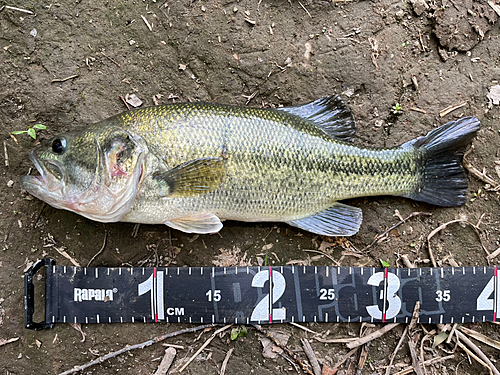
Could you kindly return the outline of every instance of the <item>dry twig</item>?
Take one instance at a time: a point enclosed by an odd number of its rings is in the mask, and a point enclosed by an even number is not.
[[[427,237],[427,243],[429,254],[433,267],[438,267],[433,254],[432,249],[430,245],[430,239],[437,233],[451,224],[456,223],[464,223],[472,227],[476,233],[480,241],[481,246],[487,255],[487,260],[490,255],[489,251],[485,247],[482,242],[480,235],[480,230],[477,225],[475,225],[464,219],[456,219],[443,224],[432,231],[431,231]]]
[[[6,142],[4,139],[3,144],[4,154],[5,162],[5,166],[8,167],[9,167],[9,159],[7,149]]]
[[[0,347],[7,344],[14,342],[19,340],[19,337],[15,337],[10,339],[4,340],[6,339],[0,339]]]
[[[294,322],[290,322],[288,323],[307,332],[311,333],[315,335],[318,335],[319,333],[312,330],[308,328]]]
[[[90,260],[87,265],[88,268],[92,262],[103,252],[106,246],[107,240],[108,232],[104,223],[104,227],[105,233],[103,243],[101,248]]]
[[[403,342],[405,337],[406,337],[410,330],[414,328],[418,320],[419,314],[420,305],[420,301],[417,301],[415,305],[411,320],[409,325],[406,326],[404,331],[394,351],[391,356],[389,364],[386,369],[385,375],[389,375],[392,367],[393,362],[397,353],[402,345]],[[415,268],[415,266],[411,267],[408,268]]]
[[[356,348],[373,340],[380,337],[394,328],[400,325],[400,323],[392,323],[384,326],[380,329],[368,335],[355,340],[351,342],[347,343],[347,347],[350,349]]]
[[[301,339],[301,342],[303,346],[304,350],[304,351],[310,362],[313,369],[314,375],[321,375],[321,368],[319,364],[318,360],[308,340],[306,339]]]
[[[495,366],[481,350],[481,349],[474,344],[471,340],[466,337],[464,333],[460,332],[460,330],[457,330],[456,333],[457,338],[464,342],[467,346],[473,350],[476,354],[487,366],[494,375],[500,375],[500,373],[496,368]]]
[[[154,375],[163,375],[167,373],[171,366],[174,359],[176,355],[176,349],[172,347],[168,347],[165,351],[165,354],[163,358]]]
[[[452,105],[446,108],[439,113],[440,117],[443,117],[455,110],[467,105],[467,102],[462,102],[456,105]]]
[[[414,372],[418,375],[424,375],[424,372],[416,351],[415,344],[411,338],[408,341],[408,345],[409,347],[413,365]]]
[[[50,82],[52,83],[59,82],[65,82],[65,81],[79,77],[79,75],[74,75],[61,79],[54,79]]]
[[[500,350],[500,342],[484,335],[471,329],[462,326],[458,328],[458,329],[465,334],[466,334],[477,340],[494,348],[498,350]]]
[[[454,359],[456,355],[452,355],[454,354],[443,357],[439,357],[433,358],[422,363],[422,365],[428,366],[434,364],[440,363],[449,359]],[[410,373],[414,371],[414,367],[408,367],[404,369],[392,375],[405,375]]]
[[[205,348],[205,347],[209,345],[212,340],[220,333],[229,328],[233,325],[229,324],[215,331],[210,338],[208,338],[205,342],[189,360],[180,368],[179,372],[182,372]]]
[[[227,353],[223,361],[220,372],[220,375],[224,375],[227,367],[227,364],[231,355],[234,350],[234,348],[231,348]]]
[[[399,222],[388,229],[381,234],[377,234],[372,242],[363,249],[362,252],[365,251],[373,246],[374,244],[379,243],[384,239],[385,239],[388,234],[389,233],[394,229],[401,225],[410,219],[416,216],[431,216],[432,214],[433,213],[423,212],[414,212],[404,219],[399,221]]]
[[[481,172],[477,169],[466,159],[468,155],[472,152],[473,148],[472,147],[464,154],[463,158],[462,163],[464,167],[468,172],[472,174],[477,178],[489,185],[494,189],[491,190],[496,191],[500,188],[500,184],[496,181],[486,175],[486,172]]]
[[[31,11],[24,9],[10,6],[6,5],[5,5],[0,8],[0,12],[4,10],[5,9],[13,10],[29,14],[33,15],[34,13]]]
[[[326,253],[322,251],[316,250],[306,249],[302,250],[305,252],[309,252],[321,254],[321,255],[326,257],[332,261],[334,265],[339,266],[340,266],[339,262],[336,261],[333,257]]]
[[[154,338],[145,342],[131,346],[127,346],[119,350],[100,357],[92,361],[80,366],[78,366],[59,374],[60,375],[67,375],[75,373],[83,370],[96,364],[103,363],[104,361],[135,349],[142,349],[153,344],[160,342],[166,339],[187,333],[191,333],[209,328],[215,327],[211,324],[206,324],[170,333],[160,336]]]

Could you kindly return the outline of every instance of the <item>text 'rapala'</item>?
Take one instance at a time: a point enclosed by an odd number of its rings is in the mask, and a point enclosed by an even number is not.
[[[90,301],[94,300],[95,301],[102,301],[104,302],[113,301],[113,297],[115,290],[111,289],[94,289],[78,288],[74,288],[74,302]]]

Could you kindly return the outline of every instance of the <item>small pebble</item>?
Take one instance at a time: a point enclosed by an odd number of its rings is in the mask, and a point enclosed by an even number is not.
[[[11,188],[14,184],[14,181],[13,180],[9,180],[7,183],[7,186]]]

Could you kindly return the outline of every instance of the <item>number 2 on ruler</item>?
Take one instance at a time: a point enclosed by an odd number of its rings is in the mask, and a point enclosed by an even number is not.
[[[269,320],[270,314],[269,294],[267,294],[257,305],[254,309],[251,316],[251,321],[262,321]],[[285,279],[281,273],[273,271],[273,284],[272,286],[273,304],[278,301],[285,291],[286,283]],[[260,288],[264,287],[265,282],[269,280],[269,271],[259,271],[252,279],[252,287]],[[284,320],[286,317],[286,309],[284,308],[277,308],[272,311],[274,321],[275,320]]]

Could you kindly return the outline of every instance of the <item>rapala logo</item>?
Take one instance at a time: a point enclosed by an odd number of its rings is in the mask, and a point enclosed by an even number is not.
[[[112,289],[94,289],[78,288],[74,288],[74,302],[90,301],[94,300],[95,301],[102,301],[104,302],[113,301],[113,295],[118,291],[116,288]]]

